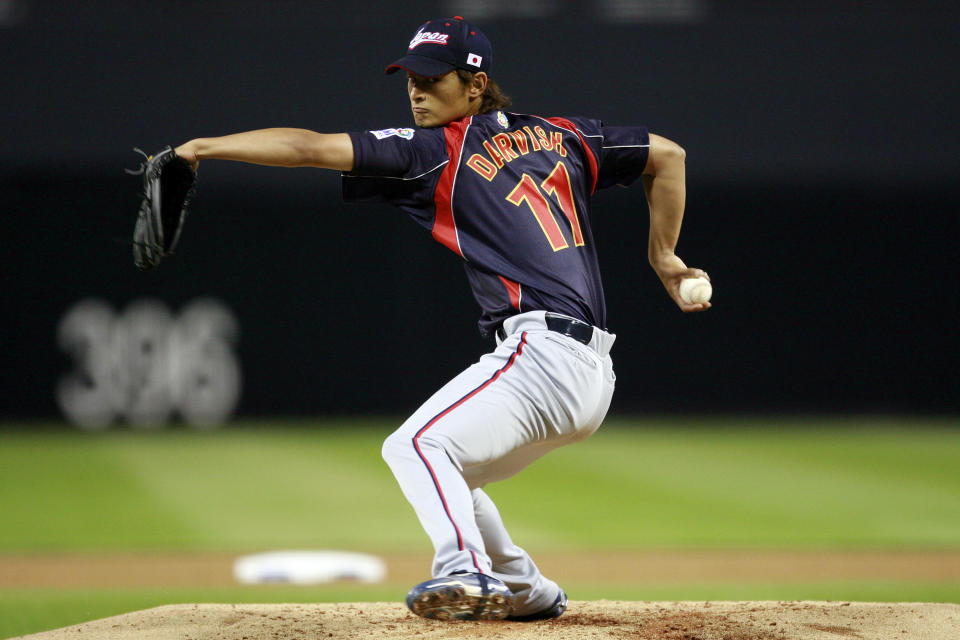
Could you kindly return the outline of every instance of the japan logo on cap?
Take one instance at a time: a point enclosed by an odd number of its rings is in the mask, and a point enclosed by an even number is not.
[[[422,28],[413,38],[408,45],[408,49],[412,50],[420,45],[425,43],[441,45],[447,45],[450,35],[438,32],[424,32]]]
[[[473,66],[480,67],[482,61],[482,57],[474,53],[470,53],[467,58],[467,63]]]

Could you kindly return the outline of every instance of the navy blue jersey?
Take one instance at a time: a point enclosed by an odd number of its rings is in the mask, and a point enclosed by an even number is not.
[[[597,188],[634,182],[644,169],[649,151],[649,135],[644,127],[607,127],[597,120],[582,118],[542,118],[537,116],[496,111],[463,119],[435,129],[393,129],[350,133],[354,149],[354,170],[342,176],[343,197],[347,202],[386,201],[398,206],[431,232],[435,240],[462,256],[472,291],[483,312],[479,323],[482,334],[492,333],[509,315],[542,309],[567,315],[606,329],[605,303],[590,219],[590,197]]]

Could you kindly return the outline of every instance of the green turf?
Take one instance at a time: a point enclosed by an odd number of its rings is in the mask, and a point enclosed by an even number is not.
[[[687,423],[649,423],[641,430],[619,421],[610,422],[588,442],[552,453],[509,482],[490,490],[517,538],[539,546],[668,547],[822,547],[841,548],[890,547],[957,547],[960,543],[960,431],[917,421],[758,422],[750,419],[743,427],[731,422],[707,421],[703,426]]]
[[[517,542],[534,550],[689,548],[959,549],[960,541],[960,425],[955,419],[687,419],[639,420],[611,419],[589,440],[551,454],[514,478],[489,488]],[[195,432],[183,428],[149,433],[118,429],[101,434],[0,424],[0,553],[148,551],[256,551],[287,548],[333,548],[374,552],[428,552],[429,544],[380,456],[380,444],[397,420],[343,420],[337,421],[240,423],[216,432]],[[338,585],[310,590],[245,588],[208,590],[157,589],[79,590],[6,589],[0,592],[0,638],[167,603],[392,600],[401,599],[403,588]],[[813,584],[705,584],[567,585],[575,599],[675,600],[800,599],[960,602],[958,583],[852,582]]]
[[[117,431],[100,435],[71,432],[0,433],[0,511],[18,526],[0,528],[0,551],[120,550],[125,549],[227,550],[283,547],[384,548],[402,549],[424,544],[416,520],[380,456],[380,443],[386,430],[360,423],[325,429],[287,429],[270,424],[245,426],[212,433],[179,430],[156,433]],[[384,522],[400,523],[383,536]]]
[[[515,478],[489,487],[515,539],[542,549],[685,547],[956,547],[960,543],[960,431],[926,420],[750,421],[644,421],[611,420],[589,440],[552,453]],[[338,422],[327,428],[292,428],[281,423],[246,424],[210,434],[182,429],[155,433],[0,432],[0,512],[11,526],[0,527],[0,552],[100,550],[249,550],[296,547],[392,551],[428,549],[418,523],[380,457],[380,444],[394,422]]]

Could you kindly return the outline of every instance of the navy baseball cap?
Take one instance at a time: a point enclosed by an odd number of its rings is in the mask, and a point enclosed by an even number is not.
[[[401,69],[426,77],[435,77],[443,75],[454,69],[462,69],[473,72],[483,71],[489,74],[492,66],[492,47],[484,32],[463,20],[459,15],[452,18],[444,18],[428,21],[421,26],[409,43],[406,55],[386,67],[385,73],[389,74]]]

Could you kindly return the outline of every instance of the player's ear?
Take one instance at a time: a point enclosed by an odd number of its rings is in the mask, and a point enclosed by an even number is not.
[[[484,72],[480,71],[473,74],[473,76],[469,84],[468,89],[469,96],[472,98],[480,97],[484,94],[488,80],[488,75]]]

